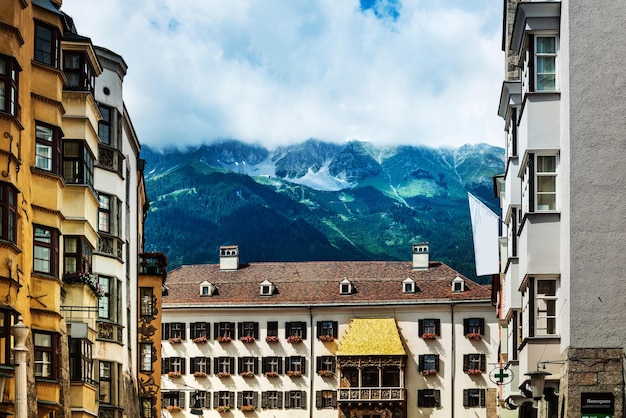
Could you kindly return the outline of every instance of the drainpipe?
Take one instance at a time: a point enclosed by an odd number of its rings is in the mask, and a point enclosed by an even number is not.
[[[314,381],[314,371],[315,363],[314,350],[315,340],[313,332],[314,331],[313,324],[313,319],[312,308],[308,306],[310,321],[310,334],[309,332],[311,342],[309,366],[309,393],[309,417],[313,418],[313,409],[315,404]]]
[[[451,386],[452,390],[451,395],[451,416],[454,417],[455,415],[455,371],[456,367],[455,355],[456,357],[455,350],[455,333],[454,310],[454,303],[450,303],[451,311],[451,317],[452,333],[451,338],[452,342],[451,355],[452,360],[451,363]]]

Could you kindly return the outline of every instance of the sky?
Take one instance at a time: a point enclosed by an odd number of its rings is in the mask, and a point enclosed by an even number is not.
[[[226,139],[236,139],[272,148],[315,138],[332,143],[358,139],[382,145],[393,144],[456,147],[468,143],[485,143],[502,146],[504,124],[496,114],[505,67],[501,47],[502,0],[63,0],[62,10],[73,18],[79,34],[92,38],[92,42],[122,55],[129,67],[124,83],[125,102],[141,142],[155,148],[194,146]]]

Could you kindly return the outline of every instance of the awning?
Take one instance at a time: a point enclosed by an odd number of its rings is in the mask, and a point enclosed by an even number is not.
[[[358,319],[353,319],[345,335],[342,339],[336,354],[338,356],[365,356],[388,355],[406,355],[396,323],[394,318],[378,318],[366,319],[360,318]]]

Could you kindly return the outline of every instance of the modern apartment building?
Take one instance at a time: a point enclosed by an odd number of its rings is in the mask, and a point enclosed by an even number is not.
[[[505,76],[498,112],[505,122],[506,171],[496,182],[505,227],[501,239],[501,271],[499,283],[498,315],[501,325],[501,345],[502,361],[516,377],[512,382],[501,387],[502,412],[500,416],[535,417],[612,416],[623,416],[624,388],[623,360],[626,337],[619,331],[625,314],[623,297],[626,292],[623,269],[626,251],[626,221],[622,209],[626,199],[621,186],[626,174],[626,168],[619,157],[626,144],[626,120],[620,116],[626,107],[624,96],[626,55],[622,53],[626,32],[623,23],[626,16],[626,6],[621,2],[567,1],[525,1],[509,0],[504,2],[503,48],[506,58]]]
[[[165,416],[218,416],[228,410],[235,417],[251,412],[260,417],[348,417],[352,418],[395,417],[496,417],[496,390],[489,376],[497,366],[497,325],[488,287],[477,284],[442,263],[429,261],[429,244],[421,243],[412,246],[412,262],[282,262],[240,263],[238,246],[220,247],[220,264],[186,265],[167,273],[168,294],[163,299],[162,356],[162,409]]]
[[[143,184],[143,164],[139,157],[140,145],[124,105],[122,87],[127,65],[119,55],[93,45],[90,39],[78,33],[71,17],[62,12],[60,0],[7,0],[0,3],[0,218],[0,339],[0,416],[79,417],[115,418],[140,416],[138,381],[138,278],[143,239],[143,223],[147,201]],[[154,285],[159,293],[164,274],[145,272],[144,282],[158,276],[159,283]]]

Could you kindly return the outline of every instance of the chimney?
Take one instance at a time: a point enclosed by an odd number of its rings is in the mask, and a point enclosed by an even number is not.
[[[220,246],[220,271],[229,270],[238,270],[239,261],[238,246],[236,245],[229,246]]]
[[[412,247],[413,261],[413,270],[427,270],[429,266],[429,242],[422,242],[420,243],[414,243]]]

